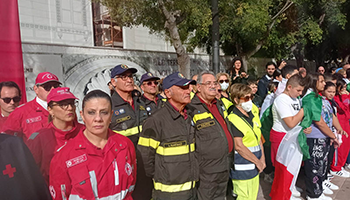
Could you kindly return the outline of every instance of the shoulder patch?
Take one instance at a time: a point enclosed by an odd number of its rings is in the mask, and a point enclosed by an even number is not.
[[[83,154],[83,155],[76,157],[67,161],[66,160],[66,164],[67,168],[68,168],[72,167],[76,165],[84,162],[87,161],[87,157],[86,154]]]

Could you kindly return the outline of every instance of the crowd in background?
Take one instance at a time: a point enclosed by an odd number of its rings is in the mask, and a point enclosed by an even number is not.
[[[26,104],[19,106],[22,94],[17,84],[11,81],[0,83],[0,102],[1,110],[0,123],[1,137],[1,144],[11,144],[6,154],[12,158],[4,158],[3,181],[7,185],[2,194],[10,199],[187,199],[226,199],[229,194],[240,200],[257,199],[260,175],[272,185],[270,196],[274,199],[300,199],[303,190],[295,185],[301,168],[304,172],[307,199],[332,199],[328,196],[340,188],[331,182],[334,176],[350,178],[350,139],[347,134],[350,127],[350,64],[344,63],[338,68],[327,69],[320,65],[315,72],[310,72],[303,68],[290,65],[283,59],[280,63],[268,62],[265,67],[266,73],[257,81],[242,69],[242,59],[236,58],[228,71],[215,74],[210,71],[203,71],[189,79],[176,72],[162,79],[150,73],[143,74],[138,86],[134,81],[135,69],[122,64],[114,67],[111,72],[111,80],[107,83],[111,94],[98,90],[90,91],[82,100],[80,115],[84,124],[80,124],[76,115],[77,99],[68,87],[63,87],[57,76],[49,72],[39,73],[33,87],[36,97]],[[15,191],[11,187],[21,188]]]

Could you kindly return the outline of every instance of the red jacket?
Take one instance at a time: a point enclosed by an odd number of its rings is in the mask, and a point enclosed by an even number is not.
[[[57,128],[51,123],[46,127],[39,130],[31,135],[28,139],[26,143],[32,154],[47,184],[49,183],[49,173],[50,163],[56,151],[66,143],[70,139],[75,137],[81,129],[83,129],[85,126],[77,122],[76,123],[72,130],[68,131],[63,131]]]
[[[3,125],[4,125],[6,120],[7,120],[8,117],[4,117],[1,115],[1,111],[0,114],[0,132],[2,129]]]
[[[56,154],[52,160],[50,170],[50,184],[49,189],[54,200],[61,199],[85,199],[89,200],[96,199],[112,199],[117,200],[125,199],[132,200],[131,194],[134,188],[136,180],[136,157],[133,143],[126,137],[109,130],[109,136],[108,141],[103,149],[99,149],[88,141],[81,130],[76,137],[72,139],[60,150]]]
[[[341,125],[343,129],[344,130],[346,131],[350,129],[349,121],[350,117],[349,100],[349,95],[345,95],[345,94],[343,95],[335,95],[334,99],[337,104],[337,116]]]
[[[34,99],[23,105],[16,108],[9,116],[7,120],[2,129],[2,132],[6,132],[7,134],[16,135],[23,138],[25,142],[29,136],[36,131],[48,125],[48,116],[49,112],[36,102],[36,99]]]

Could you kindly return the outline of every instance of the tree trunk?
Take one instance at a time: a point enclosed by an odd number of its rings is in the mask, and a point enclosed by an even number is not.
[[[170,38],[175,49],[177,56],[178,65],[179,69],[179,72],[183,74],[185,77],[190,78],[190,58],[186,52],[186,50],[181,41],[176,21],[176,18],[180,16],[180,11],[169,12],[165,6],[163,0],[158,0],[159,6],[163,13],[166,18],[165,27],[169,32]]]

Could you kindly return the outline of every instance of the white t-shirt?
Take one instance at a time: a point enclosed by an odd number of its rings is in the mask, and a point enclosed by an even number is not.
[[[299,111],[301,108],[301,104],[299,99],[293,98],[284,93],[282,93],[275,99],[272,107],[273,121],[273,125],[272,129],[273,129],[278,132],[285,132],[292,130],[292,129],[287,126],[283,120],[283,118],[291,117],[296,115]]]
[[[286,85],[288,81],[288,79],[282,78],[282,79],[281,83],[280,81],[277,88],[275,92],[275,97],[276,97],[283,93],[285,89]]]

